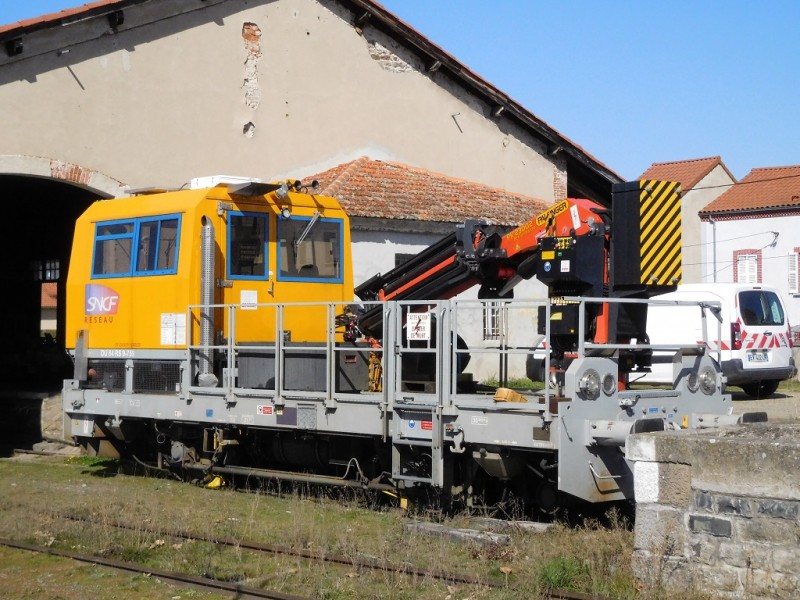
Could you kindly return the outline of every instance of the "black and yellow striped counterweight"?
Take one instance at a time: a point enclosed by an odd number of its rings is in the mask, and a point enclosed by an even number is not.
[[[664,287],[670,287],[680,283],[682,276],[681,245],[681,195],[680,184],[676,182],[653,180],[643,180],[615,185],[613,191],[612,215],[611,284],[615,289],[646,287],[650,295],[662,292]]]

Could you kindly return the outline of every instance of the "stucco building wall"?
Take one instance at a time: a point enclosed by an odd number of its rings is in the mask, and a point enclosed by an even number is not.
[[[711,270],[706,268],[710,254],[701,235],[701,222],[698,212],[726,191],[734,182],[729,173],[722,165],[717,165],[690,190],[682,196],[682,238],[683,282],[688,283],[697,283],[712,281],[706,275]]]
[[[59,159],[104,174],[132,187],[179,186],[196,176],[222,173],[267,178],[302,176],[362,155],[391,159],[548,200],[564,186],[565,168],[558,156],[548,157],[545,146],[512,122],[492,117],[489,107],[442,74],[428,71],[418,58],[367,23],[361,32],[352,26],[353,15],[334,0],[308,0],[197,2],[174,0],[166,12],[159,1],[126,8],[124,26],[117,33],[91,19],[68,27],[47,29],[25,36],[26,51],[18,58],[0,57],[1,154]]]

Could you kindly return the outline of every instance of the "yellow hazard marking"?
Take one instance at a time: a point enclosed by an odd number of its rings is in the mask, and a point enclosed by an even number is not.
[[[568,210],[569,204],[566,200],[563,200],[536,216],[536,222],[537,226],[543,225],[560,214]]]
[[[682,276],[682,256],[681,249],[682,239],[680,185],[676,182],[649,180],[642,180],[640,184],[640,283],[647,285],[659,285],[664,286],[680,283]]]

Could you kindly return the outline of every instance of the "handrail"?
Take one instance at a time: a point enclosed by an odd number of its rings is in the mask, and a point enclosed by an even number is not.
[[[721,344],[710,344],[706,312],[717,313],[721,307],[719,302],[682,300],[564,297],[557,300],[542,298],[518,299],[369,302],[359,303],[366,309],[379,304],[383,311],[384,334],[379,346],[350,347],[345,350],[367,355],[377,351],[383,360],[381,405],[384,416],[390,413],[396,398],[418,396],[420,400],[432,397],[441,411],[450,410],[456,403],[459,364],[467,353],[478,358],[497,354],[501,383],[509,376],[512,358],[543,353],[545,373],[549,373],[550,361],[551,318],[553,306],[566,303],[578,305],[577,356],[582,357],[604,351],[615,353],[623,350],[679,351],[685,354],[715,353],[718,362],[721,358]],[[347,302],[324,302],[260,303],[244,306],[237,304],[190,305],[187,310],[187,360],[196,362],[198,354],[212,350],[226,354],[221,359],[226,368],[216,390],[225,394],[229,401],[252,394],[273,398],[277,406],[298,394],[286,384],[285,361],[287,352],[325,355],[324,389],[305,393],[310,400],[322,398],[327,408],[335,409],[337,400],[344,395],[336,391],[337,374],[336,367],[337,353],[346,351],[337,344],[337,317]],[[697,306],[701,309],[702,341],[695,344],[651,344],[636,340],[629,343],[600,343],[587,340],[586,307],[591,304],[646,304],[650,306]],[[288,312],[312,306],[325,308],[325,334],[304,346],[292,346],[284,341]],[[249,388],[237,382],[240,353],[253,351],[274,356],[274,388]],[[474,325],[475,318],[470,319],[470,311],[497,310],[503,326],[497,339],[472,343],[469,349],[452,342],[467,324]],[[274,339],[261,341],[241,340],[237,327],[241,310],[274,310]],[[423,392],[404,391],[402,378],[403,364],[415,354],[432,356],[434,368],[429,388]],[[211,344],[203,344],[196,340],[197,324],[201,311],[223,311],[228,336]],[[425,340],[407,335],[407,313],[419,311],[429,314],[431,331]],[[544,307],[544,338],[537,344],[531,343],[537,335],[534,320],[529,317],[525,328],[512,327],[525,313]],[[551,422],[550,402],[555,390],[545,375],[543,418]],[[721,339],[722,325],[718,323],[716,340]],[[197,392],[194,385],[183,385],[191,392]]]

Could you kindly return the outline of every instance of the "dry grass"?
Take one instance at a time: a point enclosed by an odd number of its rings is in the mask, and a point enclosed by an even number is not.
[[[313,598],[434,598],[438,599],[537,598],[549,587],[561,587],[626,599],[653,599],[662,597],[660,590],[638,589],[631,576],[632,533],[619,522],[604,527],[592,522],[579,528],[556,525],[546,533],[513,532],[510,546],[484,547],[409,534],[403,529],[410,515],[362,497],[323,498],[281,489],[244,493],[224,489],[214,491],[171,480],[115,475],[98,466],[49,459],[32,461],[0,460],[0,503],[0,537],[77,551],[93,551],[115,559],[140,562],[157,569],[186,572]],[[154,597],[225,597],[174,588],[92,567],[66,570],[49,565],[59,559],[29,556],[26,569],[3,571],[4,598],[46,597]],[[176,529],[336,554],[355,559],[369,558],[480,577],[504,584],[501,588],[478,587],[410,577],[394,571],[365,571],[354,565],[336,565],[288,556],[270,556],[246,550],[172,538],[167,533]],[[84,595],[52,594],[25,595],[19,582],[47,571],[68,589],[85,590]],[[101,522],[99,526],[65,519],[65,515],[83,515]],[[454,527],[471,527],[470,516],[461,516],[448,520]],[[112,526],[119,521],[135,527],[131,531]],[[3,550],[2,557],[18,555],[17,551]]]

